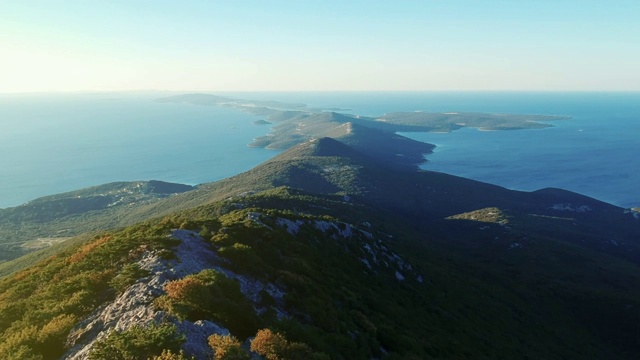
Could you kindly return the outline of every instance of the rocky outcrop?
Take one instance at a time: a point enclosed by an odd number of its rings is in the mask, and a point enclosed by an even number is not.
[[[262,310],[256,306],[260,301],[260,291],[267,291],[277,302],[282,303],[283,292],[272,284],[268,284],[234,273],[223,266],[226,261],[219,257],[215,252],[197,233],[185,230],[174,230],[171,236],[182,241],[175,251],[176,259],[167,260],[161,258],[157,252],[145,251],[137,263],[143,269],[149,271],[150,275],[140,279],[119,295],[111,302],[100,307],[85,319],[75,326],[66,342],[70,350],[61,358],[72,360],[87,359],[93,345],[113,331],[123,331],[135,325],[143,325],[155,323],[168,322],[175,324],[179,332],[185,335],[187,341],[182,347],[186,353],[199,359],[212,359],[213,353],[207,342],[207,338],[213,334],[228,335],[229,330],[208,320],[190,321],[181,321],[163,311],[154,308],[152,304],[155,299],[164,294],[164,286],[167,282],[182,278],[187,275],[197,273],[205,269],[213,268],[238,281],[244,295],[254,303],[258,312]],[[287,316],[283,310],[276,309],[279,316]]]
[[[341,239],[357,242],[359,250],[356,255],[370,273],[375,274],[382,272],[392,273],[398,281],[404,281],[408,276],[419,283],[423,282],[422,276],[415,271],[411,264],[406,261],[387,247],[384,240],[376,238],[372,232],[366,231],[354,225],[342,222],[318,220],[292,220],[284,218],[276,218],[276,224],[292,235],[296,235],[301,231],[304,226],[320,231],[332,239],[337,240]],[[360,224],[372,231],[371,224],[367,223]],[[254,214],[255,219],[260,218]],[[386,238],[392,238],[388,234]]]

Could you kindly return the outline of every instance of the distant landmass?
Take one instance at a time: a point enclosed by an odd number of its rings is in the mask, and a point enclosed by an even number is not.
[[[401,131],[408,132],[415,131],[448,132],[465,127],[477,128],[483,130],[512,130],[545,128],[553,126],[542,122],[561,120],[567,120],[571,118],[566,116],[503,114],[494,114],[463,112],[453,112],[433,113],[417,111],[418,112],[395,112],[373,117],[367,117],[356,115],[339,114],[353,121],[360,122],[367,121],[380,122],[385,124],[368,124],[369,126],[388,131]],[[305,104],[235,99],[206,94],[186,94],[157,99],[161,102],[171,102],[210,106],[220,106],[234,108],[254,114],[268,116],[268,120],[279,123],[291,121],[304,122],[318,121],[314,114],[329,112],[339,112],[343,109],[336,108],[324,109],[308,108]]]
[[[373,117],[366,117],[341,113],[331,110],[307,108],[305,104],[292,104],[269,101],[256,101],[228,98],[204,94],[187,94],[157,99],[162,102],[188,103],[198,105],[229,107],[267,117],[267,123],[276,123],[270,134],[256,138],[248,145],[254,147],[262,147],[270,149],[286,149],[302,142],[323,137],[339,138],[343,142],[363,152],[369,152],[378,157],[398,164],[414,166],[426,161],[423,155],[431,153],[435,146],[409,139],[395,133],[400,132],[450,132],[466,127],[477,128],[483,130],[517,130],[546,128],[553,125],[543,122],[571,119],[565,116],[494,114],[459,112],[433,113],[421,112],[395,112]]]
[[[0,210],[0,261],[12,259],[35,249],[56,243],[60,239],[64,239],[84,233],[101,229],[121,226],[123,222],[127,222],[125,212],[130,209],[194,189],[193,186],[156,181],[135,181],[133,182],[117,182],[39,198],[19,206]]]
[[[259,125],[267,125],[272,124],[272,123],[263,119],[259,119],[261,120],[257,120],[253,122],[254,124]]]

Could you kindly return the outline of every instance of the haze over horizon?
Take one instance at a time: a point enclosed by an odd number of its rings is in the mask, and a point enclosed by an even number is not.
[[[603,2],[594,0],[518,2],[496,1],[403,1],[392,3],[373,1],[279,1],[189,2],[153,1],[26,1],[3,2],[0,26],[0,92],[121,91],[146,89],[182,91],[476,91],[640,91],[640,48],[636,45],[640,34],[640,2],[626,0]]]

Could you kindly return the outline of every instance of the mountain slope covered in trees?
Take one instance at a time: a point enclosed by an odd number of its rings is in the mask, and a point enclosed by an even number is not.
[[[400,167],[364,153],[336,139],[322,138],[300,144],[244,174],[127,209],[119,214],[130,219],[147,219],[120,230],[112,230],[74,239],[40,256],[15,260],[13,273],[0,280],[0,357],[9,359],[104,358],[157,358],[248,356],[250,350],[269,358],[459,358],[632,359],[639,351],[637,336],[640,331],[639,220],[634,212],[556,188],[524,193],[444,174]]]

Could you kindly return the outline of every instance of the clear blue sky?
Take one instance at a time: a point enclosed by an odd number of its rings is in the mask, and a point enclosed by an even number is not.
[[[533,90],[640,91],[640,0],[549,0],[525,1],[472,0],[374,1],[292,0],[288,1],[208,0],[95,0],[0,0],[0,92],[49,91],[95,91],[149,89],[191,91],[342,90]]]

